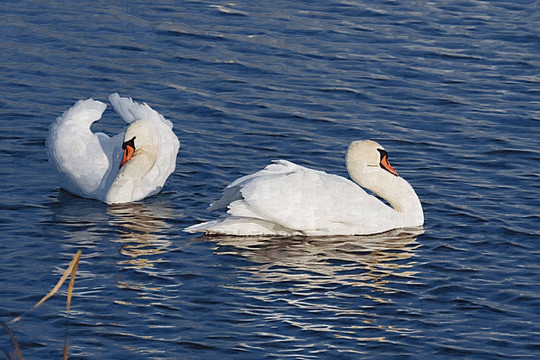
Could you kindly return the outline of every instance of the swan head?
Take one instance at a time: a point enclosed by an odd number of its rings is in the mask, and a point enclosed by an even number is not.
[[[133,158],[144,155],[156,158],[159,150],[159,138],[155,127],[151,120],[143,119],[132,122],[124,134],[124,141],[122,145],[123,153],[123,157],[120,166],[120,168]]]
[[[388,160],[388,155],[385,149],[381,145],[374,141],[370,140],[362,140],[352,142],[348,149],[346,158],[347,168],[351,178],[362,186],[369,188],[379,183],[388,181],[398,176],[398,174],[390,164]]]

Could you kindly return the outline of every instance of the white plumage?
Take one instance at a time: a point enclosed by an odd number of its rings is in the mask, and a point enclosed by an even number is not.
[[[126,123],[130,124],[125,131],[112,137],[102,133],[93,133],[90,128],[91,124],[100,119],[106,107],[104,103],[91,99],[79,101],[51,124],[47,141],[50,164],[58,170],[62,178],[62,187],[78,196],[96,199],[108,203],[122,203],[136,201],[159,192],[169,176],[175,169],[176,159],[180,144],[172,129],[172,123],[146,104],[140,104],[128,98],[122,98],[116,93],[109,96],[110,102]],[[122,148],[133,149],[128,153]]]
[[[356,141],[351,144],[347,156],[347,165],[350,175],[357,183],[342,177],[300,166],[288,161],[280,160],[253,174],[242,177],[227,186],[221,199],[211,205],[211,209],[227,208],[227,215],[215,220],[188,227],[185,231],[233,235],[361,235],[378,233],[398,228],[419,226],[423,224],[423,214],[420,202],[413,189],[404,179],[400,178],[388,162],[386,152],[380,145],[372,141]],[[387,200],[393,207],[387,205],[361,188],[359,183]]]

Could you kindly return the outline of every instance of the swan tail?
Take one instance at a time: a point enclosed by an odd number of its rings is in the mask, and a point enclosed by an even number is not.
[[[256,218],[236,216],[225,216],[218,219],[190,226],[184,229],[185,232],[194,233],[202,232],[209,235],[220,235],[243,236],[279,236],[300,235],[301,233],[282,227],[277,224]]]

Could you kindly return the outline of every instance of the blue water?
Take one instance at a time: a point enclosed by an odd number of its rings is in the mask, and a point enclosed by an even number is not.
[[[23,313],[20,321],[8,324],[25,359],[60,359],[67,343],[69,359],[405,359],[409,358],[540,359],[540,161],[540,14],[538,1],[328,1],[202,2],[52,1],[1,2],[0,26],[0,318],[4,323]],[[351,140],[371,138],[385,146],[395,169],[413,185],[424,206],[426,221],[423,233],[397,232],[367,237],[247,239],[192,236],[181,229],[217,216],[206,209],[228,183],[279,158],[347,177],[343,155]],[[114,91],[147,103],[171,120],[181,143],[176,170],[160,194],[135,204],[112,206],[74,197],[60,189],[60,179],[48,165],[44,141],[50,123],[82,97],[104,100]],[[53,287],[77,250],[83,250],[70,313],[64,312],[67,286],[33,312],[30,308]],[[124,125],[109,108],[94,129],[114,134]],[[11,337],[4,328],[0,335],[0,359],[17,358]]]

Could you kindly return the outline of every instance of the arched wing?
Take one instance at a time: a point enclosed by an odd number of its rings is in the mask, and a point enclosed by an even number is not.
[[[158,156],[154,165],[146,175],[145,173],[140,185],[136,190],[139,194],[134,194],[134,200],[139,200],[145,197],[159,192],[170,175],[175,169],[177,156],[180,145],[178,138],[172,130],[173,125],[172,122],[166,119],[160,114],[145,103],[140,104],[127,97],[121,97],[116,92],[108,97],[116,112],[128,123],[141,119],[146,119],[151,120],[157,132],[160,144]]]
[[[113,149],[122,145],[119,137],[110,138],[102,133],[93,134],[90,128],[91,124],[100,119],[106,107],[104,103],[91,99],[79,101],[71,108],[53,122],[50,127],[47,142],[50,163],[59,171],[63,179],[63,187],[67,190],[84,197],[100,197],[104,179],[112,169],[112,160]]]

